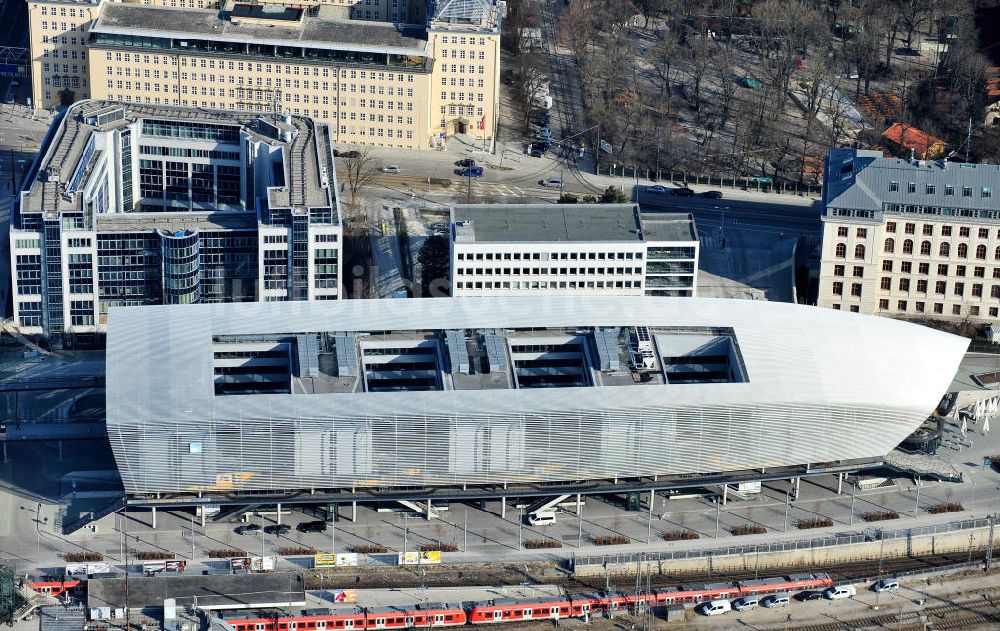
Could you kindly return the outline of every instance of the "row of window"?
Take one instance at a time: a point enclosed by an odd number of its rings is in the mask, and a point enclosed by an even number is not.
[[[478,281],[456,282],[456,289],[484,289],[488,290],[511,289],[624,289],[641,288],[642,280],[608,281],[595,280],[585,281],[544,281]]]
[[[488,252],[465,253],[461,252],[456,253],[456,259],[460,261],[485,260],[503,260],[507,261],[514,260],[631,260],[643,260],[643,252],[602,252],[555,252],[551,253],[531,252],[504,252],[500,253]]]
[[[987,260],[988,249],[985,244],[978,244],[975,249],[975,260]],[[969,258],[969,245],[965,243],[957,244],[956,253],[958,258]],[[919,255],[930,256],[932,252],[932,243],[926,240],[921,242],[919,249]],[[947,242],[939,243],[938,256],[947,257],[951,255],[951,244]],[[835,258],[846,258],[848,249],[846,244],[838,243],[835,247]],[[902,244],[902,254],[914,254],[914,241],[910,239],[905,239]],[[862,244],[857,244],[854,249],[854,258],[860,260],[865,259],[866,247]],[[892,237],[885,239],[883,251],[890,254],[895,253],[895,241]],[[994,260],[1000,260],[1000,245],[994,249]]]
[[[954,226],[950,225],[939,225],[941,236],[949,237],[953,235]],[[935,227],[934,224],[922,224],[922,234],[925,236],[933,236]],[[969,226],[959,226],[958,237],[971,237],[971,232],[972,228]],[[985,227],[979,227],[977,230],[977,236],[981,239],[988,239],[990,234],[990,229]],[[904,224],[904,230],[905,234],[915,234],[917,224],[908,222]],[[889,233],[897,233],[897,222],[887,222],[885,230]],[[1000,240],[1000,228],[996,233],[996,238]],[[866,229],[858,228],[859,236],[861,236],[861,231]],[[842,236],[847,236],[845,232]]]
[[[924,279],[917,279],[914,290],[918,293],[928,293],[929,282]],[[965,296],[965,282],[952,282],[953,295],[958,296]],[[971,285],[971,297],[983,297],[984,284],[976,283]],[[947,281],[936,281],[934,285],[934,293],[943,295],[947,293]],[[910,291],[911,287],[911,280],[908,278],[900,278],[898,281],[898,289],[901,291]],[[892,291],[892,277],[882,277],[880,283],[880,290]],[[1000,285],[991,285],[990,298],[1000,298]]]
[[[40,9],[41,15],[48,16],[77,17],[77,8],[55,7],[49,7],[43,4]],[[79,9],[79,17],[89,17],[89,11],[85,11],[84,9]]]
[[[937,185],[934,183],[925,183],[922,188],[924,194],[929,195],[933,195],[937,193]],[[989,199],[992,195],[992,187],[980,187],[980,197]],[[961,190],[962,192],[962,197],[973,197],[974,186],[963,186]],[[948,184],[943,188],[945,196],[954,196],[956,189],[954,185]],[[889,192],[900,192],[900,183],[892,180],[889,184]],[[917,192],[918,187],[916,183],[912,182],[907,182],[907,192],[913,194]]]
[[[567,275],[597,274],[601,275],[608,274],[642,274],[644,270],[640,267],[625,267],[609,268],[601,267],[579,268],[575,267],[549,268],[523,268],[519,267],[507,268],[488,268],[456,268],[456,275],[496,275],[500,276],[515,275],[551,275],[556,274]]]
[[[466,50],[458,50],[442,49],[441,54],[442,58],[462,59],[466,59]],[[485,51],[479,50],[477,59],[481,60],[485,60]],[[468,58],[473,60],[474,51],[468,51]]]
[[[478,43],[479,46],[486,46],[486,39],[482,37],[477,38],[473,37],[457,36],[450,36],[446,35],[441,37],[441,42],[445,44],[462,45]]]

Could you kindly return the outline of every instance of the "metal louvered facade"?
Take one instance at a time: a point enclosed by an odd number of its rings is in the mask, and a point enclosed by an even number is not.
[[[962,338],[894,320],[794,305],[751,301],[625,297],[514,297],[501,300],[485,298],[204,305],[113,309],[108,323],[107,432],[128,493],[496,484],[704,474],[881,457],[924,421],[946,389],[969,342]],[[427,391],[214,395],[212,337],[251,335],[292,335],[334,330],[363,336],[393,331],[465,331],[483,331],[484,356],[497,358],[500,332],[632,327],[671,328],[732,331],[745,374],[738,383],[593,384],[583,387],[454,389]],[[328,350],[341,360],[342,332]],[[604,356],[613,353],[606,339]]]

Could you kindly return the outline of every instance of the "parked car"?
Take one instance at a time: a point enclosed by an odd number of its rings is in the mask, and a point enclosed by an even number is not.
[[[397,174],[401,171],[399,166],[395,165],[387,165],[382,168],[383,173],[390,174]]]
[[[743,597],[732,602],[733,609],[741,612],[756,609],[759,605],[759,600],[754,597]]]
[[[722,599],[718,600],[715,600],[701,604],[699,607],[702,614],[708,616],[724,614],[732,610],[731,603],[727,600]]]
[[[720,199],[724,196],[721,191],[713,190],[701,192],[700,196],[711,199]]]
[[[790,601],[788,596],[783,594],[773,594],[767,596],[760,601],[761,605],[766,608],[770,608],[787,606]]]
[[[686,197],[692,196],[695,194],[693,190],[685,186],[685,187],[676,188],[672,190],[672,195]]]
[[[529,154],[533,157],[539,158],[543,156],[547,148],[537,147],[533,146]]]
[[[807,590],[799,593],[795,595],[796,600],[803,602],[822,599],[823,593],[819,591]]]
[[[240,535],[244,535],[256,533],[261,530],[261,526],[257,524],[244,524],[235,528],[236,534]]]
[[[272,524],[264,527],[264,532],[269,534],[278,535],[282,535],[286,534],[291,531],[291,527],[286,524]]]
[[[464,177],[482,177],[484,173],[483,167],[479,166],[471,166],[464,169],[458,170],[458,175]]]
[[[829,588],[823,593],[827,598],[831,600],[851,598],[856,595],[856,588],[852,585],[836,585]]]
[[[547,187],[553,187],[558,188],[563,186],[563,181],[561,177],[553,177],[540,181],[540,185]]]
[[[897,579],[882,579],[873,584],[873,589],[875,592],[896,591],[901,587]]]
[[[299,532],[308,533],[321,533],[326,531],[327,523],[321,520],[304,522],[298,524],[297,529]]]
[[[528,513],[527,520],[530,526],[546,526],[554,524],[556,521],[555,511],[542,511],[535,513]]]
[[[646,192],[654,194],[663,194],[667,193],[668,189],[661,185],[654,185],[646,187]]]
[[[471,158],[467,158],[459,160],[454,164],[459,167],[472,167],[476,166],[476,161]]]

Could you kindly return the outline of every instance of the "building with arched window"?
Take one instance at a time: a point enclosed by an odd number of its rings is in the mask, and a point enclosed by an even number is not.
[[[818,305],[837,309],[890,316],[933,317],[995,322],[1000,312],[1000,165],[990,165],[884,158],[879,151],[832,149],[827,157],[824,184],[823,240]]]

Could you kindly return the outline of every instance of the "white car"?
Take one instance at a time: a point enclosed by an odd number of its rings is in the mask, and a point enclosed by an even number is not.
[[[732,608],[728,600],[721,599],[719,600],[714,600],[700,605],[700,610],[703,615],[710,616],[728,613]]]
[[[856,588],[852,585],[839,585],[828,588],[824,593],[827,598],[831,600],[851,598],[856,595]]]
[[[894,579],[882,579],[874,584],[873,588],[875,592],[897,591],[900,587],[898,580]]]
[[[668,190],[667,188],[661,185],[654,185],[646,188],[646,192],[654,194],[666,194]]]
[[[743,597],[745,598],[740,598],[732,602],[732,608],[737,611],[746,611],[756,609],[759,605],[758,599],[753,597]]]
[[[760,603],[764,608],[771,608],[788,606],[790,601],[789,596],[785,594],[772,594],[763,598]]]
[[[393,165],[387,165],[382,168],[383,173],[392,174],[397,174],[401,171],[399,166]]]
[[[554,524],[556,521],[555,513],[551,511],[545,511],[541,512],[528,514],[528,523],[533,526],[546,526]]]
[[[554,187],[558,188],[563,186],[563,181],[561,177],[555,177],[546,179],[540,182],[542,186],[549,187]]]

